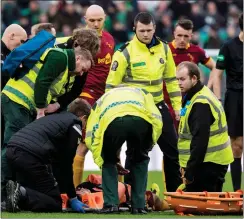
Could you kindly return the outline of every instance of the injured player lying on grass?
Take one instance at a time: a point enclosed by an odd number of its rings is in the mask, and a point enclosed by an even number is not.
[[[89,209],[84,209],[89,212],[99,213],[99,210],[103,208],[103,201],[102,180],[102,176],[95,174],[90,174],[85,181],[76,187],[76,192],[78,199],[88,206],[89,206]],[[169,207],[166,201],[159,198],[159,193],[160,191],[158,185],[154,183],[152,186],[151,191],[146,191],[145,196],[145,209],[148,211],[160,211],[169,210]],[[118,192],[120,204],[119,205],[120,211],[130,211],[131,207],[131,202],[130,204],[131,196],[131,186],[122,182],[118,182]],[[62,194],[61,196],[63,201],[62,206],[62,211],[67,212],[72,211],[69,205],[68,198],[67,194]]]

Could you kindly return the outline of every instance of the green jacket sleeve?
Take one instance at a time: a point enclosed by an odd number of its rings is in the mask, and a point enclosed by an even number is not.
[[[126,70],[126,69],[128,65],[127,61],[123,54],[119,51],[116,51],[113,56],[112,62],[108,76],[106,82],[106,92],[117,86],[122,83],[122,80],[125,74]]]
[[[67,63],[67,58],[65,54],[61,52],[57,51],[50,51],[46,57],[43,65],[39,72],[39,73],[36,79],[34,90],[34,100],[37,108],[43,108],[47,106],[46,103],[48,92],[51,85],[54,80],[66,69]]]
[[[168,48],[167,55],[167,60],[165,69],[163,73],[163,77],[166,84],[166,87],[169,94],[169,97],[170,99],[174,110],[180,110],[181,108],[181,102],[182,98],[178,82],[176,78],[176,69],[172,53],[168,45],[167,44]]]

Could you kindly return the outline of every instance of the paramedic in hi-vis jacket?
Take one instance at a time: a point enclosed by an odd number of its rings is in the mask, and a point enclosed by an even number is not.
[[[102,170],[102,180],[104,203],[101,213],[114,213],[118,212],[119,199],[118,196],[118,171],[116,165],[119,161],[118,155],[124,142],[127,141],[127,146],[131,151],[130,161],[132,165],[130,169],[132,177],[131,190],[132,214],[145,214],[145,194],[147,183],[148,165],[150,160],[148,153],[156,142],[161,134],[163,125],[161,115],[154,102],[152,95],[146,91],[137,88],[127,87],[122,87],[113,89],[102,96],[93,106],[87,122],[86,135],[85,143],[92,153],[95,162]]]
[[[163,81],[165,81],[169,96],[176,114],[176,119],[179,120],[179,113],[181,106],[181,93],[176,79],[175,66],[171,51],[166,43],[162,41],[154,35],[156,27],[154,18],[148,12],[142,12],[137,15],[134,20],[134,27],[135,35],[133,39],[124,45],[114,54],[109,74],[106,83],[106,91],[118,86],[125,86],[141,88],[152,94],[155,103],[161,113],[164,126],[162,132],[162,134],[157,142],[164,155],[163,159],[163,163],[165,175],[167,191],[174,192],[180,184],[181,184],[177,145],[177,136],[173,121],[168,108],[164,101],[163,90]],[[125,175],[125,182],[130,184],[130,174]],[[130,169],[130,164],[128,158],[125,167],[126,169]],[[131,151],[127,150],[127,158]]]
[[[36,119],[43,117],[48,111],[51,100],[56,97],[63,95],[62,91],[64,86],[68,83],[68,79],[70,75],[81,75],[92,67],[93,59],[91,53],[87,50],[77,47],[69,50],[56,49],[52,48],[45,51],[40,58],[40,61],[37,62],[31,70],[20,79],[16,80],[14,79],[10,79],[2,91],[1,100],[2,108],[2,112],[4,116],[5,125],[4,142],[4,148],[7,145],[12,135]],[[3,190],[7,179],[11,179],[11,173],[6,158],[6,152],[1,155],[2,161],[1,171],[5,174],[1,177],[2,188]]]
[[[221,192],[227,170],[229,164],[233,162],[233,155],[228,134],[226,118],[224,110],[220,102],[210,89],[203,85],[200,81],[200,70],[197,65],[191,62],[182,62],[177,68],[177,77],[181,91],[185,94],[182,105],[180,122],[179,127],[179,137],[178,142],[179,158],[183,180],[184,184],[179,188],[184,189],[188,192],[200,192],[204,191],[213,192]]]

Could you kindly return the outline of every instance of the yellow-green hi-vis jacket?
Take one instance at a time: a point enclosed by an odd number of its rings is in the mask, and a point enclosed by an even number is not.
[[[67,88],[66,90],[66,87],[63,87],[60,93],[60,96],[66,93],[67,92],[69,92],[73,86],[75,79],[76,76],[74,74],[73,76],[69,76],[69,79],[67,83],[68,83]],[[56,38],[55,44],[54,46],[55,48],[59,48],[59,45],[64,44],[68,43],[66,42],[73,36],[70,36],[66,37],[60,37]],[[57,97],[53,97],[52,101],[57,102]],[[66,49],[70,49],[72,48],[68,48]],[[63,48],[62,46],[61,48]]]
[[[181,167],[186,167],[191,154],[190,152],[190,148],[192,137],[189,127],[188,120],[190,113],[192,108],[195,103],[201,103],[209,105],[213,116],[215,120],[213,124],[211,125],[210,129],[210,133],[207,151],[205,155],[204,162],[211,162],[222,165],[227,165],[233,162],[233,155],[230,142],[230,139],[228,135],[227,124],[225,113],[223,108],[220,102],[210,90],[205,86],[201,90],[194,95],[190,101],[186,105],[186,110],[185,115],[182,115],[180,119],[179,130],[178,148],[179,152],[179,161]]]
[[[172,105],[175,110],[181,110],[181,99],[182,99],[180,90],[176,76],[176,69],[172,54],[167,44],[163,42],[157,38],[156,41],[157,43],[149,49],[147,48],[146,44],[141,43],[135,35],[134,38],[123,46],[114,54],[109,74],[106,83],[106,91],[118,86],[123,86],[138,87],[143,89],[151,93],[153,97],[156,104],[164,100],[163,91],[163,81],[165,81],[166,85]]]
[[[112,121],[118,117],[122,117],[128,115],[137,116],[142,118],[151,124],[153,129],[152,136],[153,144],[155,144],[161,134],[163,124],[161,115],[154,102],[153,98],[151,94],[138,88],[124,87],[113,89],[106,93],[97,101],[92,110],[87,122],[86,133],[86,137],[85,141],[87,146],[92,152],[95,163],[100,167],[102,166],[103,162],[101,155],[104,134],[108,126]]]
[[[36,106],[34,100],[34,92],[35,82],[39,72],[43,65],[43,60],[44,62],[45,58],[51,50],[55,50],[65,54],[68,60],[68,58],[66,53],[65,50],[64,50],[56,48],[49,48],[44,52],[40,58],[40,62],[39,60],[34,66],[25,76],[20,79],[16,80],[14,79],[10,79],[4,88],[2,92],[3,93],[8,96],[11,100],[25,107],[31,111],[36,113]],[[48,105],[51,101],[51,100],[56,98],[61,95],[62,95],[62,90],[64,86],[67,82],[68,74],[68,64],[65,70],[65,71],[60,74],[53,82],[49,89],[46,101],[46,105]]]
[[[55,47],[58,47],[59,44],[62,44],[67,42],[71,37],[72,36],[67,36],[69,37],[60,37],[56,38],[55,45]]]

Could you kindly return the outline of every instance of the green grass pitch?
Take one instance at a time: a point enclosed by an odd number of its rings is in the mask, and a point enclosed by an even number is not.
[[[109,215],[105,215],[89,213],[85,214],[75,213],[34,213],[26,212],[14,213],[10,213],[2,212],[1,217],[2,218],[179,218],[183,216],[179,216],[175,215],[173,211],[167,211],[165,212],[153,212],[149,213],[146,215],[132,215],[129,213],[124,213]],[[160,186],[160,196],[163,197],[162,195],[163,189],[162,180],[162,173],[158,171],[151,171],[150,173],[149,171],[148,182],[148,188],[146,189],[150,189],[151,184],[155,182],[156,183]],[[226,181],[224,185],[223,191],[233,191],[230,173],[228,172],[226,176]],[[206,218],[244,218],[242,217],[244,216],[241,215],[237,216],[199,216],[197,217]],[[88,171],[90,172],[85,172],[84,175],[83,179],[86,179],[87,175],[91,173],[100,173],[98,172],[92,172]],[[192,218],[196,218],[194,217],[189,217]],[[182,217],[185,218],[185,216]]]

